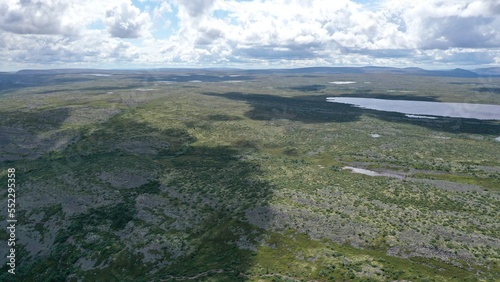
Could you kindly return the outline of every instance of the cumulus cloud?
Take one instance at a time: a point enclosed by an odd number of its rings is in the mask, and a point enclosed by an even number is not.
[[[7,33],[0,33],[0,37],[7,38],[5,45],[0,45],[0,57],[8,59],[4,62],[13,65],[35,65],[49,67],[65,65],[73,65],[90,64],[94,65],[103,64],[130,63],[140,58],[140,53],[138,48],[129,43],[123,42],[116,38],[107,38],[103,36],[103,32],[95,31],[86,34],[80,38],[69,39],[62,36],[46,35],[32,35],[28,36],[19,34]],[[23,48],[18,48],[18,46],[23,46]]]
[[[191,17],[195,17],[193,18],[199,17],[207,13],[212,7],[216,1],[217,0],[194,0],[186,1],[182,0],[179,0],[175,1],[177,5]]]
[[[6,31],[21,34],[69,34],[74,32],[77,26],[72,23],[64,23],[63,20],[64,15],[69,6],[67,1],[59,0],[23,0],[19,1],[11,0],[7,0],[0,4],[0,28]]]
[[[215,28],[209,28],[211,27],[205,28],[205,27],[199,29],[199,33],[196,40],[195,44],[198,45],[208,45],[213,43],[217,40],[225,37],[224,33],[222,30]]]
[[[232,52],[226,53],[233,55],[233,59],[249,58],[275,60],[280,61],[285,59],[300,60],[322,59],[338,55],[339,51],[357,50],[398,49],[406,49],[411,48],[411,41],[404,32],[398,28],[397,24],[388,21],[383,13],[365,9],[360,5],[347,0],[332,1],[316,0],[308,1],[286,0],[238,2],[234,1],[215,2],[210,9],[205,8],[202,19],[198,20],[195,25],[181,18],[182,28],[180,34],[194,39],[194,45],[226,44],[232,48]],[[224,11],[227,16],[224,20],[219,19],[209,12],[213,10]],[[373,51],[372,55],[378,54]]]
[[[138,8],[134,6],[129,2],[123,2],[119,5],[114,7],[106,12],[106,17],[105,21],[109,32],[113,37],[126,38],[137,38],[145,35],[150,24],[150,16],[146,13],[142,13]]]
[[[428,65],[437,63],[447,65],[499,64],[500,54],[500,0],[423,0],[415,1],[379,0],[377,5],[362,5],[350,0],[254,0],[248,1],[226,0],[141,0],[141,10],[128,0],[4,0],[0,4],[0,53],[7,61],[48,63],[52,61],[67,62],[125,62],[155,65],[178,63],[187,65],[254,64],[271,66],[328,65],[348,64],[363,65]],[[128,38],[140,38],[132,41]]]
[[[468,48],[453,48],[446,50],[429,50],[424,52],[432,59],[434,63],[462,65],[465,66],[475,64],[495,64],[495,53],[497,57],[500,53],[498,51],[480,50]]]
[[[404,25],[407,35],[416,43],[414,47],[424,49],[474,48],[500,47],[500,35],[495,31],[500,30],[500,19],[498,16],[500,12],[500,1],[496,0],[486,1],[455,0],[449,1],[442,1],[428,0],[404,2],[393,0],[387,0],[385,4],[385,9],[392,12],[392,16],[399,19]]]
[[[431,50],[435,49],[448,50],[453,54],[464,53],[460,56],[445,56],[451,58],[460,58],[462,63],[469,58],[471,63],[479,57],[463,50],[474,48],[500,48],[500,34],[496,31],[500,29],[500,0],[482,1],[461,0],[443,1],[432,0],[412,1],[386,0],[372,10],[351,1],[343,0],[333,2],[322,0],[301,1],[295,0],[277,0],[239,3],[229,1],[218,3],[217,8],[227,10],[232,23],[226,22],[226,26],[219,27],[227,36],[228,40],[238,42],[235,53],[257,58],[265,57],[271,59],[275,56],[279,58],[308,59],[313,58],[324,59],[330,57],[330,61],[335,61],[339,51],[343,54],[356,54],[360,60],[368,64],[376,59],[400,61],[406,59],[408,63],[418,50]]]
[[[153,17],[153,19],[157,19],[157,20],[161,19],[165,20],[164,15],[164,14],[173,12],[171,5],[167,2],[163,2],[158,5],[159,6],[154,7],[152,15]]]
[[[399,29],[397,24],[389,21],[382,12],[367,10],[360,5],[350,1],[342,0],[333,2],[320,0],[304,1],[291,1],[278,0],[274,1],[237,3],[228,1],[216,4],[216,9],[227,10],[230,20],[216,24],[208,19],[201,22],[199,26],[215,26],[224,32],[228,41],[235,43],[235,53],[240,54],[245,53],[249,56],[265,57],[272,58],[274,53],[277,57],[300,59],[302,53],[303,59],[309,59],[315,56],[321,58],[328,56],[336,56],[339,50],[345,51],[350,50],[407,49],[412,47],[411,41],[405,33]]]

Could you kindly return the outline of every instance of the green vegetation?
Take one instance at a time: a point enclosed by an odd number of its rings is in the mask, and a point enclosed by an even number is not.
[[[493,78],[483,83],[480,78],[421,77],[375,74],[303,75],[247,75],[226,80],[230,73],[223,72],[207,75],[166,72],[139,75],[124,73],[111,76],[80,79],[77,74],[47,76],[52,85],[34,79],[38,86],[5,89],[0,98],[0,180],[6,182],[6,167],[15,167],[18,182],[19,216],[17,280],[24,281],[219,281],[494,281],[500,279],[500,229],[498,223],[500,176],[500,142],[494,140],[500,135],[500,122],[450,118],[432,120],[412,119],[401,114],[380,112],[325,102],[328,96],[345,96],[500,104],[500,96],[486,89],[497,89],[500,79]],[[400,177],[374,177],[343,170],[345,165],[394,174]],[[3,262],[0,281],[13,281]],[[358,81],[349,85],[335,85],[327,83],[336,80]],[[0,238],[7,238],[7,232],[1,231]]]
[[[496,174],[492,173],[484,175],[478,175],[476,172],[475,175],[468,175],[446,174],[432,174],[418,173],[414,175],[416,177],[433,179],[444,180],[461,183],[465,183],[475,185],[489,189],[500,191],[500,176],[497,172]]]

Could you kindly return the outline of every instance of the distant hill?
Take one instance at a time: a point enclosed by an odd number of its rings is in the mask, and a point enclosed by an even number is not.
[[[19,74],[24,75],[53,74],[88,74],[92,73],[92,74],[96,73],[101,74],[107,74],[126,73],[137,72],[137,70],[121,70],[115,69],[117,70],[105,69],[81,69],[69,68],[67,69],[36,69],[34,70],[30,69],[20,70],[15,73]]]
[[[475,72],[463,69],[441,70],[427,70],[420,68],[413,67],[405,68],[384,67],[372,66],[368,66],[366,67],[314,67],[290,69],[272,69],[246,70],[247,73],[280,73],[284,74],[305,73],[337,74],[350,73],[379,73],[416,75],[427,76],[435,76],[458,77],[478,77],[479,75]]]
[[[49,69],[45,70],[39,69],[31,70],[33,69],[26,69],[24,70],[20,70],[16,73],[19,74],[73,74],[86,73],[93,72],[104,73],[109,72],[108,70],[90,69]]]
[[[500,76],[500,68],[493,67],[491,68],[480,68],[472,71],[458,68],[449,70],[428,70],[416,67],[399,68],[391,67],[367,66],[365,67],[313,67],[286,69],[249,69],[223,68],[171,68],[149,69],[122,70],[86,69],[60,69],[38,70],[21,70],[16,73],[19,74],[27,75],[40,74],[112,74],[141,73],[154,71],[155,72],[196,72],[201,70],[208,71],[233,72],[241,72],[247,74],[296,74],[300,73],[334,74],[347,74],[378,73],[415,75],[426,76],[464,77],[492,76]]]
[[[424,75],[435,76],[440,76],[459,77],[476,77],[480,76],[476,73],[468,70],[457,68],[456,69],[450,70],[442,70],[428,71],[424,71],[428,73],[424,74]]]
[[[500,67],[492,67],[488,68],[482,68],[474,69],[473,71],[479,75],[482,76],[500,76]]]

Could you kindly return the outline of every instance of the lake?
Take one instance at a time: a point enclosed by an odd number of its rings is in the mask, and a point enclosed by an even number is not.
[[[423,101],[397,100],[370,98],[340,97],[328,97],[327,102],[350,104],[356,107],[375,110],[402,113],[412,118],[435,118],[435,116],[461,118],[470,118],[482,120],[500,120],[500,105],[461,103],[435,102]]]

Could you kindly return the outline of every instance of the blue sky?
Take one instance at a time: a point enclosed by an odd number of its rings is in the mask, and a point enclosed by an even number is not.
[[[249,68],[261,68],[319,66],[357,66],[374,65],[404,67],[415,66],[430,68],[469,68],[498,66],[500,62],[500,0],[430,0],[410,1],[388,0],[371,1],[363,0],[249,0],[245,1],[227,0],[32,0],[3,0],[0,4],[0,54],[4,59],[0,70],[6,71],[30,68],[91,67],[97,68],[204,67],[219,66]]]

